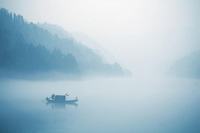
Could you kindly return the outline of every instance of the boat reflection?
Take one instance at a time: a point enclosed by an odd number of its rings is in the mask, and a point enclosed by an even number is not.
[[[46,105],[51,107],[53,109],[64,109],[68,106],[72,106],[76,107],[79,105],[76,103],[57,103],[47,102]]]

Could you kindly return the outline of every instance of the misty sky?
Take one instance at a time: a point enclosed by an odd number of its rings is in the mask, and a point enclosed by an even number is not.
[[[47,22],[53,24],[57,24],[63,27],[68,31],[82,33],[94,40],[111,54],[124,66],[130,69],[135,73],[140,72],[147,73],[156,70],[158,71],[168,67],[177,59],[195,50],[200,49],[199,41],[200,42],[200,0],[0,0],[0,6],[22,15],[29,21],[38,22]]]

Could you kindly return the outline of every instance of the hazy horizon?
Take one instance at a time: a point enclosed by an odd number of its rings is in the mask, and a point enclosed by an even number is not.
[[[193,51],[200,49],[199,44],[200,39],[198,36],[200,32],[200,28],[199,24],[200,20],[199,12],[200,8],[200,1],[196,0],[163,0],[165,1],[155,0],[151,1],[145,0],[75,0],[60,0],[56,1],[52,0],[20,0],[16,1],[8,0],[0,0],[0,7],[5,8],[11,11],[24,16],[26,20],[35,22],[55,24],[63,27],[67,31],[72,33],[80,33],[90,38],[111,55],[123,66],[129,69],[136,75],[141,75],[145,76],[163,72],[167,70],[176,60],[188,54]]]

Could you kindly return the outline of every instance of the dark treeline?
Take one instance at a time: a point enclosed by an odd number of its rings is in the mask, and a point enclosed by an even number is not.
[[[65,55],[61,53],[62,52],[56,49],[50,51],[43,46],[39,44],[36,45],[28,42],[23,34],[22,27],[24,31],[24,26],[30,26],[24,20],[22,16],[18,16],[14,14],[9,13],[7,10],[1,8],[0,13],[0,69],[5,70],[14,70],[24,72],[28,72],[53,71],[58,71],[69,72],[71,73],[78,72],[78,65],[74,56],[70,54]]]
[[[28,73],[33,72],[47,72],[51,71],[56,72],[61,72],[75,74],[87,74],[120,75],[125,74],[120,65],[116,63],[112,64],[107,63],[97,54],[91,49],[74,40],[74,39],[69,36],[65,36],[61,38],[57,35],[52,33],[46,29],[41,27],[36,24],[26,22],[22,16],[10,13],[5,9],[0,9],[0,71],[6,72],[4,71],[24,72]]]

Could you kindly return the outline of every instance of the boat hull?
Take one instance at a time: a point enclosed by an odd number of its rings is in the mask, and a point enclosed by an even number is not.
[[[65,104],[75,103],[79,100],[77,99],[68,100],[62,101],[56,101],[48,98],[46,99],[48,103],[67,103]]]

